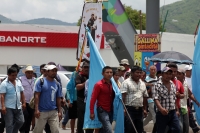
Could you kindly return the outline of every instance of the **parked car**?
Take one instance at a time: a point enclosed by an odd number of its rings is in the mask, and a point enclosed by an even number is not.
[[[66,93],[66,87],[71,77],[72,73],[73,72],[67,71],[58,71],[57,73],[59,76],[61,80],[62,86],[62,91],[64,97]]]

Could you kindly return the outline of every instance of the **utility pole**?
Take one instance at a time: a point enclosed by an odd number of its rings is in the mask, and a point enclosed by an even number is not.
[[[147,34],[151,33],[149,34],[155,33],[159,33],[159,23],[160,17],[159,19],[160,4],[160,0],[146,0],[146,32]]]
[[[140,34],[142,34],[142,19],[143,15],[142,17],[142,11],[140,9],[139,13],[140,25]]]

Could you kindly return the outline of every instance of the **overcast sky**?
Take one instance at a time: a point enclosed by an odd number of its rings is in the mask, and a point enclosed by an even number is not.
[[[37,18],[51,18],[61,20],[67,22],[77,22],[77,21],[81,15],[83,6],[84,0],[0,0],[0,14],[17,21],[22,21]],[[141,10],[145,13],[146,5],[146,0],[121,0],[123,4],[130,5],[134,8],[133,9]],[[165,1],[165,5],[178,1],[178,0],[160,0],[160,6],[164,5],[164,1]]]

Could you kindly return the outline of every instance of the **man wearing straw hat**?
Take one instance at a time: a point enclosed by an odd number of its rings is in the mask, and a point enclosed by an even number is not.
[[[23,112],[25,121],[23,125],[20,130],[20,132],[27,133],[29,133],[30,129],[30,127],[32,119],[34,112],[34,111],[29,105],[30,101],[33,96],[34,84],[35,78],[33,78],[33,74],[35,71],[31,65],[27,65],[25,69],[22,70],[22,72],[26,75],[21,77],[20,78],[21,82],[24,89],[24,92],[26,104],[26,108]]]

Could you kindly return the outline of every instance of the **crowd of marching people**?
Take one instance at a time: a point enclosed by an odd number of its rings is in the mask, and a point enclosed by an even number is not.
[[[31,65],[27,65],[22,71],[25,75],[21,77],[17,77],[20,67],[15,64],[8,68],[7,74],[8,76],[2,80],[0,87],[1,112],[0,125],[0,133],[4,133],[4,128],[6,128],[6,133],[28,133],[32,130],[35,133],[43,133],[44,130],[47,133],[59,133],[59,126],[58,122],[62,120],[62,129],[66,129],[66,125],[70,118],[70,123],[71,133],[112,133],[113,131],[112,125],[113,121],[113,102],[115,95],[112,86],[111,78],[113,78],[121,92],[124,106],[124,125],[125,133],[137,133],[145,133],[144,128],[152,119],[154,124],[152,133],[189,133],[189,127],[191,127],[194,133],[200,132],[200,129],[197,125],[193,115],[192,109],[193,103],[200,107],[200,103],[197,101],[192,93],[191,77],[192,65],[186,65],[184,69],[180,69],[175,63],[168,63],[163,69],[158,71],[156,66],[150,66],[149,71],[149,75],[138,66],[130,67],[129,61],[127,59],[123,59],[116,70],[106,65],[102,70],[102,74],[103,78],[94,85],[90,101],[90,119],[93,120],[97,117],[102,124],[102,128],[98,129],[83,129],[89,80],[89,70],[90,66],[89,62],[84,61],[78,71],[74,71],[69,82],[66,87],[67,91],[65,95],[62,92],[62,85],[60,77],[57,74],[58,69],[53,61],[46,64],[42,64],[40,67],[41,76],[36,78],[34,74],[35,71]],[[62,111],[61,107],[67,107],[64,117],[62,115]],[[77,128],[75,131],[76,119],[77,121]],[[97,116],[95,116],[95,111],[97,111]]]

